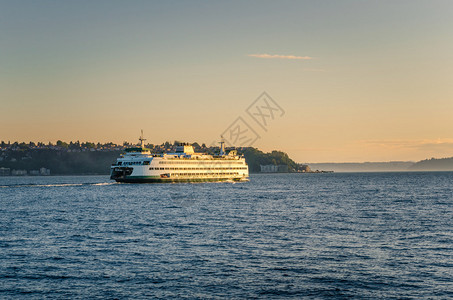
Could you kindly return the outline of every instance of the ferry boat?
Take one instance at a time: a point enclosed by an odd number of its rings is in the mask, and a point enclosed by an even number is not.
[[[195,153],[193,147],[186,143],[178,145],[175,152],[169,153],[151,153],[150,149],[145,148],[144,143],[143,132],[139,139],[140,145],[134,148],[127,148],[124,152],[111,167],[111,174],[110,178],[118,182],[135,183],[194,182],[219,181],[248,181],[249,173],[247,164],[243,155],[238,155],[236,150],[231,150],[226,154],[224,142],[220,142],[220,151],[219,155],[210,155],[202,153]]]

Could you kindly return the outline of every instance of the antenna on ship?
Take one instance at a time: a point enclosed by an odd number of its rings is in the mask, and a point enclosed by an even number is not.
[[[222,134],[221,138],[220,147],[220,154],[221,156],[225,155],[225,146],[224,146],[225,144],[224,139]]]
[[[144,139],[143,136],[143,129],[141,129],[141,135],[139,139],[140,141],[140,145],[143,150],[144,147],[144,141],[146,141],[145,137]]]

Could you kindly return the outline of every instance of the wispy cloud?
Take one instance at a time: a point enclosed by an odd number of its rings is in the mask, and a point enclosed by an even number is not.
[[[307,56],[283,55],[275,54],[274,54],[250,54],[247,56],[259,58],[278,59],[286,59],[305,60],[309,60],[314,58]]]

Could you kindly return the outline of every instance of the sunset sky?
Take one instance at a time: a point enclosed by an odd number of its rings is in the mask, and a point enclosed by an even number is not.
[[[252,145],[266,151],[277,149],[287,152],[297,162],[344,162],[410,160],[453,156],[453,1],[336,1],[55,1],[0,1],[0,141],[51,141],[136,142],[142,128],[149,143],[179,140],[211,144],[240,116],[261,137]],[[262,128],[245,111],[265,90],[285,113],[268,121],[267,128]]]

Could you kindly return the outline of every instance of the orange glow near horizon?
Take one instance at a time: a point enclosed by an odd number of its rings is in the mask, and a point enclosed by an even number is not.
[[[0,140],[26,142],[86,141],[122,143],[126,141],[135,143],[142,128],[149,143],[158,144],[176,140],[212,144],[239,116],[247,116],[246,109],[265,90],[286,112],[264,129],[250,119],[245,119],[261,137],[252,145],[264,151],[281,150],[298,162],[410,161],[453,156],[453,87],[453,2],[388,3],[344,1],[327,5],[315,2],[286,3],[286,8],[271,2],[235,4],[210,3],[198,8],[186,3],[161,3],[151,2],[113,3],[100,1],[86,6],[75,3],[61,3],[58,7],[49,2],[20,4],[12,1],[5,4],[1,12],[0,97]]]

